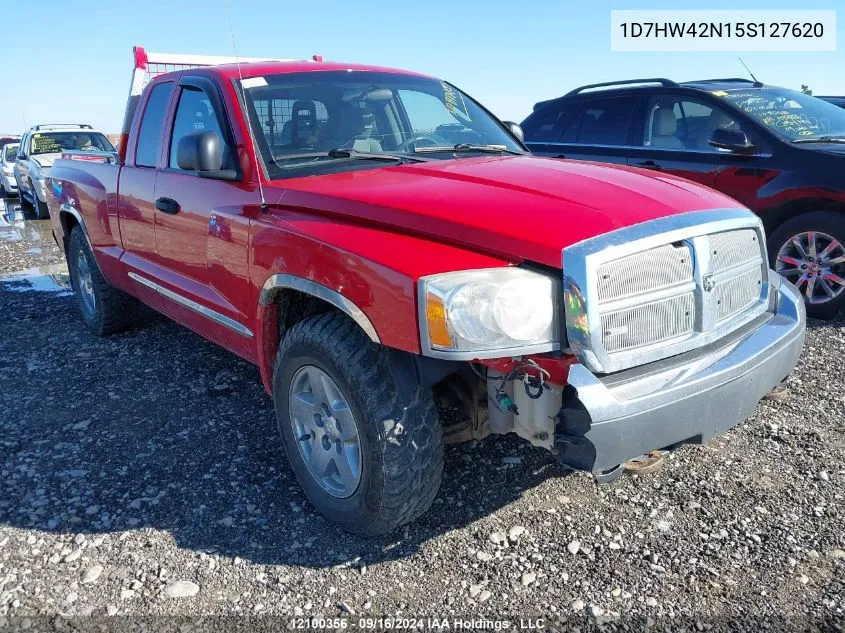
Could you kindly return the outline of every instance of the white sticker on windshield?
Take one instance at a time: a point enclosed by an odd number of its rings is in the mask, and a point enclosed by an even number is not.
[[[269,84],[264,77],[254,77],[252,78],[243,79],[241,82],[244,89],[249,89],[259,87],[265,87]]]

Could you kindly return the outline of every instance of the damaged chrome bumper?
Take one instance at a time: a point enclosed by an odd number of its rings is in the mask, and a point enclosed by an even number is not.
[[[554,445],[559,460],[571,467],[600,473],[653,450],[673,447],[683,443],[702,443],[743,421],[753,413],[760,399],[788,376],[795,366],[803,346],[805,329],[805,305],[797,289],[771,271],[771,291],[767,311],[731,335],[699,349],[636,368],[598,377],[581,364],[572,365],[555,431]]]

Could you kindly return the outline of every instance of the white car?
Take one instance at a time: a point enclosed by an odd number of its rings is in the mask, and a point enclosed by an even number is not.
[[[18,195],[18,187],[13,170],[19,145],[18,143],[8,143],[0,147],[0,198],[3,198]]]
[[[46,182],[47,173],[55,160],[61,157],[62,152],[71,150],[80,152],[91,151],[117,152],[105,135],[86,124],[52,124],[34,126],[26,132],[20,142],[14,168],[14,176],[17,182],[22,206],[30,206],[35,209],[38,219],[44,219],[48,217]]]

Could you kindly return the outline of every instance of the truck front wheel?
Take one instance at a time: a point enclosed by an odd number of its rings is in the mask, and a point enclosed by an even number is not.
[[[327,313],[303,320],[285,333],[276,357],[274,372],[274,401],[279,428],[291,467],[310,502],[323,516],[351,532],[367,535],[384,534],[415,519],[431,506],[439,488],[443,464],[442,432],[431,390],[420,386],[403,390],[396,388],[384,349],[371,342],[350,319],[339,313]]]
[[[81,227],[75,226],[68,241],[67,257],[72,287],[83,321],[94,332],[99,335],[108,335],[122,330],[134,323],[139,315],[140,305],[137,300],[109,284],[101,273]]]

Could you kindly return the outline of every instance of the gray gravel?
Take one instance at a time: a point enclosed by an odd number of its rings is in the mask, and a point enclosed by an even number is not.
[[[28,282],[0,283],[0,564],[0,631],[29,624],[33,630],[68,630],[66,618],[111,615],[156,616],[252,615],[250,631],[277,616],[363,616],[481,616],[492,618],[544,617],[549,628],[607,622],[612,629],[653,622],[676,630],[681,621],[692,630],[782,630],[787,622],[831,631],[842,624],[845,605],[845,540],[842,504],[845,481],[845,321],[811,324],[804,355],[783,402],[763,402],[751,420],[703,447],[685,447],[671,455],[660,472],[596,487],[586,474],[562,472],[549,455],[511,437],[491,437],[480,443],[447,448],[443,487],[431,511],[415,524],[383,539],[351,537],[323,520],[305,500],[286,464],[268,396],[263,391],[256,369],[185,329],[153,314],[141,329],[102,340],[84,330],[68,293],[27,291]],[[30,255],[0,247],[0,272],[31,268]],[[158,619],[153,631],[180,622]],[[233,630],[238,620],[226,620],[219,630]]]

